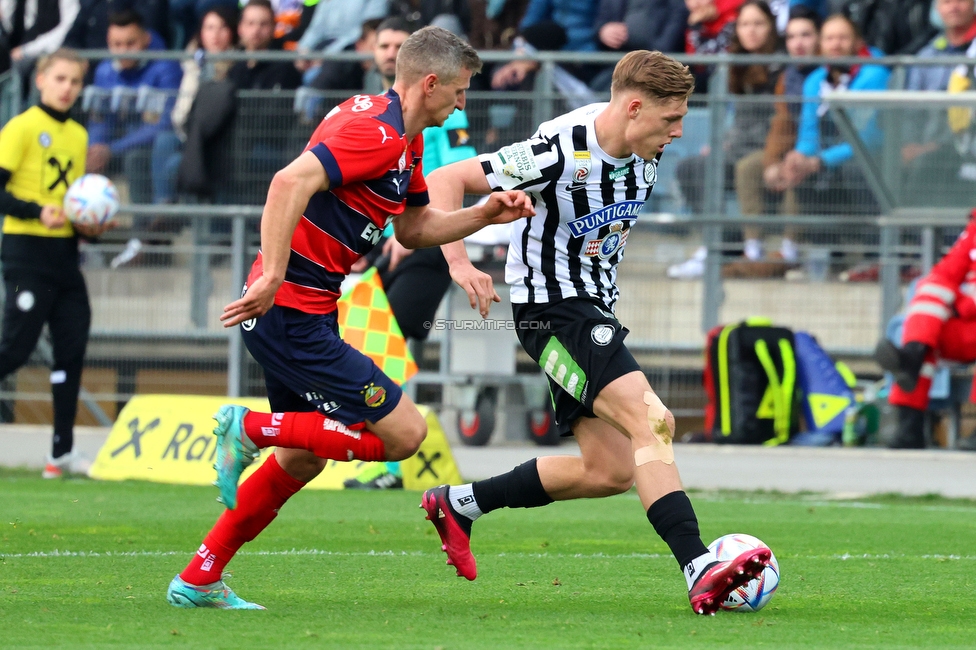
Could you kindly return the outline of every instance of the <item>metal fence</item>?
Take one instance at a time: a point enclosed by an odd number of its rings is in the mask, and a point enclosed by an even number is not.
[[[708,93],[693,96],[682,139],[670,145],[661,163],[658,184],[628,244],[626,262],[620,266],[618,318],[633,331],[628,339],[658,390],[676,408],[690,412],[701,408],[700,377],[704,333],[712,326],[758,314],[817,335],[830,351],[853,360],[865,359],[898,304],[907,281],[929,267],[961,227],[976,196],[976,182],[932,165],[939,155],[903,162],[902,152],[918,140],[921,122],[943,128],[949,104],[973,107],[972,97],[949,100],[864,93],[852,103],[848,92],[822,104],[818,117],[834,140],[854,144],[848,160],[792,192],[769,191],[755,175],[757,157],[765,143],[746,138],[742,114],[767,123],[779,100],[802,110],[803,99],[728,94],[729,65],[743,62],[729,57],[699,57],[692,62],[712,67]],[[321,116],[352,93],[300,91],[239,91],[236,118],[227,145],[221,190],[204,199],[175,196],[176,204],[150,204],[157,184],[171,183],[180,144],[170,139],[166,157],[146,146],[108,169],[129,199],[118,228],[96,244],[83,244],[83,266],[93,306],[93,325],[83,384],[90,398],[110,419],[132,394],[143,392],[262,395],[261,371],[248,357],[235,330],[224,330],[217,321],[223,305],[237,296],[259,243],[257,224],[267,186],[273,172],[298,155]],[[468,96],[471,143],[484,152],[532,134],[539,122],[604,95],[567,96],[554,83],[558,66],[581,61],[562,54],[542,54],[534,90],[522,92],[472,91]],[[0,415],[20,421],[50,420],[50,404],[42,348],[29,367],[5,381]],[[78,119],[97,122],[112,114],[120,131],[153,117],[147,100],[122,114],[124,102],[90,92]],[[449,334],[433,334],[421,365],[442,381],[449,374]],[[797,259],[768,258],[756,263],[742,258],[744,238],[761,240],[767,252],[779,250],[784,237],[796,245]],[[21,79],[0,77],[0,117],[4,122],[23,107]],[[893,68],[891,87],[899,87],[907,65],[946,65],[965,61],[894,57],[883,60]],[[702,249],[706,251],[700,276],[673,280],[667,271]],[[112,263],[136,239],[142,246],[133,259],[115,268]],[[97,422],[97,409],[82,410],[80,421]],[[882,136],[878,141],[864,135],[869,124]],[[790,63],[780,57],[762,57],[763,62]],[[607,65],[613,58],[595,57]]]

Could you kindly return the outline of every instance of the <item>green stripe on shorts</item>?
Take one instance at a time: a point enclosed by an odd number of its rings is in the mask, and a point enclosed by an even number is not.
[[[581,395],[586,383],[586,375],[570,354],[555,336],[551,336],[539,360],[539,364],[548,376],[576,400],[581,402]]]

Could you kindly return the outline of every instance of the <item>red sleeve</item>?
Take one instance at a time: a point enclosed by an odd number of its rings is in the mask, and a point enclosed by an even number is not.
[[[934,281],[943,286],[950,287],[955,291],[962,283],[976,258],[976,219],[972,219],[953,246],[939,262],[933,267],[928,276],[928,281]]]
[[[316,155],[322,164],[329,178],[330,187],[334,188],[352,183],[382,177],[390,168],[395,168],[402,152],[397,138],[388,137],[380,127],[384,126],[388,131],[392,131],[391,127],[380,124],[377,120],[364,118],[350,120],[325,133],[319,142],[309,147],[309,151]]]
[[[423,138],[421,134],[410,144],[416,161],[416,166],[412,170],[407,192],[407,205],[413,207],[420,207],[429,204],[428,188],[423,173],[422,163],[423,153]]]
[[[699,27],[702,37],[702,41],[709,40],[719,35],[728,24],[734,22],[737,16],[739,9],[745,0],[715,0],[714,4],[718,15],[712,20],[706,23],[702,23]],[[689,53],[693,53],[693,43],[689,40],[686,45],[686,49]]]
[[[739,10],[745,0],[716,0],[715,5],[719,15],[715,21],[716,25],[715,32],[717,33],[729,23],[735,21]]]

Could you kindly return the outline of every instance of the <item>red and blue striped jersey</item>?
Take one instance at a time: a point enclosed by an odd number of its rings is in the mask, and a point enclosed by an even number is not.
[[[305,150],[313,153],[322,164],[329,179],[329,189],[312,195],[292,237],[290,256],[284,281],[275,298],[275,304],[310,313],[323,314],[335,311],[341,283],[353,264],[377,244],[390,217],[401,214],[406,206],[423,206],[430,203],[422,171],[423,137],[421,133],[408,142],[405,136],[400,96],[391,90],[382,96],[356,95],[331,111],[315,130]],[[249,286],[264,270],[260,251],[248,279]]]

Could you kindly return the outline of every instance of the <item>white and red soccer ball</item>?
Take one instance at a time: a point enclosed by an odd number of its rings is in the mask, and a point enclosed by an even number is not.
[[[757,578],[734,590],[720,606],[724,610],[743,612],[756,612],[763,608],[771,599],[779,584],[779,567],[775,556],[771,553],[770,563]],[[747,550],[758,548],[769,548],[766,544],[757,538],[750,535],[738,533],[722,536],[709,545],[709,550],[713,552],[719,561],[731,560]]]
[[[64,209],[68,219],[73,223],[84,225],[102,225],[111,221],[118,211],[120,204],[118,192],[113,183],[107,177],[97,174],[85,174],[74,181],[68,189],[64,197]]]

